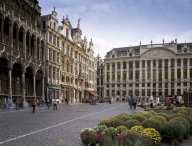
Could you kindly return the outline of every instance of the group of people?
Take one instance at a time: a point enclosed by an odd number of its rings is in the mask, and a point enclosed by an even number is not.
[[[128,100],[130,107],[130,109],[133,109],[131,108],[136,109],[136,106],[138,98],[136,97],[131,96]]]
[[[31,100],[31,104],[33,108],[32,112],[35,113],[35,107],[37,106],[38,102],[37,98],[35,97]],[[53,103],[53,110],[55,108],[57,111],[57,102],[56,98],[54,98]],[[50,100],[51,99],[47,98],[46,103],[49,110],[50,104]]]
[[[12,100],[9,96],[8,98],[2,98],[1,102],[0,100],[0,104],[1,104],[3,108],[12,108],[12,104],[13,104]]]

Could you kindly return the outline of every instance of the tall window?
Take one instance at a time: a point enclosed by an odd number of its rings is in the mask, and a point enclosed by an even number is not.
[[[142,68],[145,68],[145,60],[142,60]]]
[[[135,61],[135,68],[139,68],[139,61]]]
[[[67,72],[69,72],[69,62],[67,60]]]
[[[61,70],[64,71],[64,57],[61,57]]]
[[[153,67],[156,67],[156,60],[153,60]]]
[[[150,60],[147,60],[147,67],[150,68],[151,67]]]
[[[107,70],[110,70],[110,65],[111,64],[107,63]]]
[[[59,47],[59,37],[57,37],[57,47]]]
[[[56,45],[56,35],[53,34],[53,45]]]
[[[69,38],[69,30],[70,29],[66,28],[66,37]]]
[[[59,53],[57,51],[57,62],[59,65]]]
[[[56,71],[54,66],[53,68],[53,79],[55,79],[55,75],[57,75],[55,73]]]
[[[121,65],[119,61],[117,64],[117,69],[121,69]]]
[[[49,32],[49,43],[52,43],[52,34],[53,33]]]
[[[128,68],[126,66],[126,62],[123,62],[123,69],[124,69]]]
[[[57,69],[57,80],[59,83],[59,69]]]
[[[64,51],[64,42],[61,42],[61,50]]]
[[[66,48],[66,52],[69,56],[69,45],[67,45]]]
[[[181,66],[181,59],[177,59],[177,66]]]
[[[53,62],[55,62],[55,51],[53,49]]]
[[[153,70],[153,79],[156,79],[156,70]]]
[[[181,77],[181,69],[177,69],[177,78],[180,79]]]
[[[147,78],[149,81],[151,74],[150,76],[151,73],[149,69],[147,72]]]
[[[129,71],[129,80],[132,80],[133,78],[133,71]]]
[[[52,61],[52,50],[53,49],[49,48],[49,60]]]
[[[183,78],[186,79],[187,79],[187,69],[183,69]]]
[[[71,75],[73,72],[73,66],[71,64]]]
[[[49,78],[51,79],[52,78],[51,75],[52,71],[52,67],[50,65],[49,67]]]

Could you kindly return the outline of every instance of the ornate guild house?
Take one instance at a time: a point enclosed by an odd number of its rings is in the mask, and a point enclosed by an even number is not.
[[[38,6],[38,0],[0,0],[0,97],[12,97],[14,102],[16,96],[22,97],[27,100],[26,98],[37,96],[39,98],[44,98],[44,77],[45,73],[44,68],[45,58],[44,60],[45,42],[45,35],[38,26],[36,20],[41,14],[41,7]]]
[[[118,48],[114,48],[106,54],[104,61],[105,65],[105,73],[104,97],[113,96],[123,97],[128,96],[148,97],[151,95],[155,96],[176,95],[183,95],[184,91],[192,88],[192,43],[177,43],[177,38],[176,40],[169,43],[164,43],[164,39],[162,44],[152,44],[146,45],[141,45],[141,41],[139,46],[134,46]]]

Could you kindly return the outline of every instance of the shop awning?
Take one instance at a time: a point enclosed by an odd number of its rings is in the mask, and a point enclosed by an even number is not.
[[[99,96],[96,92],[91,92],[89,93],[96,97]]]

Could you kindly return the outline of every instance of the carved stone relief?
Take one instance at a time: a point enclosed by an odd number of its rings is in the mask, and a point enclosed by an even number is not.
[[[176,56],[174,55],[176,54],[169,52],[171,51],[161,50],[153,50],[151,51],[150,51],[145,54],[140,58],[143,59],[155,59],[168,58]]]

